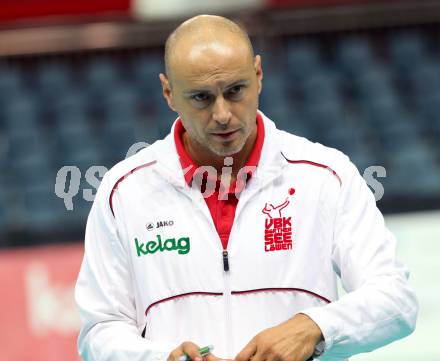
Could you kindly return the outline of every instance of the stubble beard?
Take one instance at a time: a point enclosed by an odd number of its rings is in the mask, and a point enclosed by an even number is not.
[[[231,156],[238,153],[242,150],[245,145],[247,140],[252,132],[252,127],[242,128],[238,132],[246,131],[246,133],[238,140],[238,144],[234,146],[232,144],[228,146],[223,146],[222,143],[215,142],[211,142],[207,134],[204,138],[195,132],[187,132],[191,133],[190,138],[197,142],[199,145],[207,151],[212,153],[220,157],[224,157]],[[237,140],[234,141],[237,142]]]
[[[246,143],[246,141],[250,135],[250,131],[249,130],[247,135],[246,133],[241,140],[240,138],[238,144],[234,145],[229,145],[224,146],[220,143],[216,143],[214,144],[207,141],[204,145],[208,150],[218,156],[223,157],[231,156],[240,152],[243,148]],[[237,140],[234,141],[237,142]]]

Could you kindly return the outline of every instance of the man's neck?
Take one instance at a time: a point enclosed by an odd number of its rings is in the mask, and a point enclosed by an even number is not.
[[[215,168],[219,177],[221,176],[222,167],[224,167],[224,160],[227,156],[220,156],[208,150],[197,142],[189,137],[188,133],[185,131],[182,136],[183,146],[195,164],[202,166],[211,166]],[[229,156],[233,158],[231,180],[235,181],[237,175],[240,169],[244,167],[254,146],[257,136],[257,127],[255,126],[245,143],[242,149],[237,153]]]

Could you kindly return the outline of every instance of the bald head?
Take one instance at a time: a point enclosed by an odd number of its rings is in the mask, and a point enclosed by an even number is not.
[[[183,23],[172,32],[165,43],[165,68],[167,77],[170,78],[176,63],[182,57],[192,53],[199,53],[211,49],[218,50],[222,48],[232,47],[238,50],[242,48],[248,58],[252,60],[254,56],[253,48],[248,35],[241,27],[232,21],[221,16],[205,15],[199,15],[188,20]]]
[[[258,100],[262,87],[263,72],[259,55],[254,56],[248,36],[236,23],[222,17],[204,15],[195,17],[183,23],[171,34],[166,43],[165,58],[167,74],[159,74],[162,87],[162,93],[170,108],[178,114],[185,130],[183,137],[184,146],[197,164],[203,164],[223,166],[223,157],[231,155],[241,159],[237,164],[244,163],[256,138],[256,117],[258,106]]]

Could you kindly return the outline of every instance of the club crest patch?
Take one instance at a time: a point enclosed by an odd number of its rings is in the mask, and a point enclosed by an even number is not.
[[[293,245],[292,234],[292,226],[291,217],[287,217],[283,216],[283,211],[287,208],[292,201],[288,198],[293,196],[296,190],[291,187],[288,191],[289,196],[285,200],[285,201],[275,206],[267,202],[261,212],[266,215],[265,222],[265,232],[264,236],[265,244],[265,252],[269,252],[285,250],[292,250]]]

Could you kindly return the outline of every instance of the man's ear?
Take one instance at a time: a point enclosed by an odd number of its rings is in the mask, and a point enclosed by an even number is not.
[[[161,82],[163,95],[166,100],[168,105],[172,110],[176,112],[176,109],[174,108],[172,92],[170,83],[168,79],[165,74],[161,73],[160,72],[159,77]]]
[[[261,57],[260,55],[256,55],[254,61],[254,66],[257,78],[258,84],[258,94],[260,94],[262,89],[263,70],[262,69]]]

